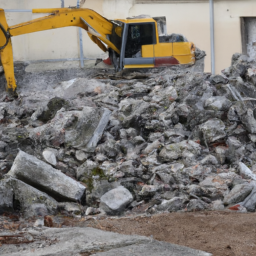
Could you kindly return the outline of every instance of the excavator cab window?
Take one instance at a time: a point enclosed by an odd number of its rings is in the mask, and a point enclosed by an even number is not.
[[[126,42],[125,58],[128,58],[141,57],[141,46],[144,45],[151,45],[156,43],[155,24],[153,23],[142,23],[138,24],[130,24],[128,29],[127,44]]]

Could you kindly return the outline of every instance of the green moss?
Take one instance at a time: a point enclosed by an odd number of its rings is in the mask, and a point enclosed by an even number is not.
[[[107,176],[105,174],[103,170],[98,167],[94,167],[96,168],[93,168],[90,174],[91,175],[89,175],[83,179],[81,181],[86,184],[87,190],[88,191],[91,193],[94,188],[93,183],[93,176],[99,176],[100,180],[107,180]]]
[[[87,177],[89,178],[85,178],[81,180],[85,185],[86,183],[86,187],[87,191],[89,191],[91,193],[94,187],[93,184],[93,178],[91,177]]]

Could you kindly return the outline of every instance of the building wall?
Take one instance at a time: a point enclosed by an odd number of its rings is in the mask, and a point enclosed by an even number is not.
[[[205,50],[207,54],[206,61],[206,71],[210,71],[210,40],[209,7],[209,1],[205,0],[185,1],[181,0],[177,1],[173,0],[101,0],[80,0],[83,8],[90,8],[110,19],[123,18],[130,16],[142,14],[148,14],[152,16],[167,16],[167,33],[182,33],[191,41],[195,43],[199,48]],[[219,72],[230,64],[232,54],[236,52],[242,52],[241,34],[240,27],[240,17],[256,17],[256,0],[245,0],[241,1],[233,0],[215,0],[215,33],[216,55],[216,71]],[[75,58],[79,58],[79,51],[78,28],[64,28],[62,29],[47,31],[25,35],[13,38],[14,52],[14,56],[15,60],[31,60],[52,59]],[[0,7],[6,9],[23,9],[61,7],[62,0],[7,0],[0,0]],[[104,55],[98,47],[91,42],[84,30],[83,33],[83,44],[84,56],[90,58],[96,58]],[[7,18],[9,25],[12,25],[39,17],[39,14],[25,13],[7,13]],[[77,5],[77,0],[64,0],[65,7]]]

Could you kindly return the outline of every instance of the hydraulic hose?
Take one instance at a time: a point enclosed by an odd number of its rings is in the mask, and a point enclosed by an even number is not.
[[[0,50],[4,49],[7,45],[9,41],[10,35],[9,34],[4,28],[0,22],[0,29],[1,29],[3,33],[6,38],[6,43],[2,46],[0,46]]]

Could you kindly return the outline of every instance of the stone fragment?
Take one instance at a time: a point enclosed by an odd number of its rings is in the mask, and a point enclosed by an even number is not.
[[[62,211],[66,212],[64,213],[72,214],[76,216],[80,215],[80,217],[83,213],[83,209],[82,206],[76,203],[64,202],[60,203],[58,203],[58,211],[64,212]]]
[[[228,149],[228,148],[220,146],[219,146],[215,148],[216,157],[218,161],[220,164],[224,164],[226,159],[226,152]]]
[[[122,186],[120,186],[116,188],[111,190],[102,196],[100,200],[100,208],[104,210],[107,214],[111,215],[115,215],[119,214],[124,210],[127,205],[133,201],[133,197],[131,193],[127,189]]]
[[[138,127],[137,119],[144,113],[146,113],[150,111],[150,104],[142,100],[128,99],[123,99],[119,104],[119,114],[118,118],[122,123],[125,128],[136,127]]]
[[[65,199],[69,201],[82,201],[85,193],[85,187],[78,182],[70,178],[58,170],[54,168],[33,156],[29,155],[21,150],[15,159],[12,167],[8,174],[40,189],[48,193],[55,198],[64,200]]]
[[[38,213],[37,209],[38,209],[42,206],[43,210],[46,207],[48,213],[52,214],[56,213],[57,209],[57,201],[51,197],[46,194],[27,184],[17,179],[10,177],[1,181],[1,184],[5,184],[3,185],[8,188],[9,191],[13,191],[14,208],[20,208],[18,209],[26,215],[24,216],[32,217],[31,214],[36,214],[37,216],[40,215],[40,209]]]
[[[144,185],[141,190],[138,194],[141,198],[149,198],[153,197],[156,193],[157,192],[162,190],[162,187],[161,187],[157,185]]]
[[[256,135],[254,134],[249,134],[249,137],[251,141],[255,143],[256,141]]]
[[[226,152],[226,158],[231,162],[238,162],[242,160],[244,156],[245,152],[245,148],[244,146],[236,137],[230,136],[227,140],[228,150]]]
[[[238,203],[243,201],[251,192],[253,188],[251,185],[247,184],[238,184],[231,190],[229,194],[225,196],[223,201],[225,205],[230,205]]]
[[[168,88],[162,89],[164,88],[159,88],[159,86],[156,86],[154,90],[152,91],[150,95],[153,94],[152,101],[159,103],[160,103],[167,100],[168,101],[173,101],[177,99],[178,97],[177,92],[175,88],[171,86],[166,87]]]
[[[220,75],[212,75],[210,78],[210,82],[213,84],[226,84],[228,83],[228,79]]]
[[[43,152],[43,156],[46,161],[50,164],[54,166],[56,166],[57,162],[56,157],[54,150],[49,149],[45,149]]]
[[[44,142],[46,145],[57,148],[61,145],[71,146],[77,149],[83,150],[87,152],[94,152],[98,142],[99,141],[108,122],[111,113],[109,110],[89,107],[83,107],[82,111],[64,111],[64,109],[59,110],[55,116],[50,122],[46,124],[36,128],[30,131],[30,138],[36,141]]]
[[[219,119],[215,118],[213,118],[204,123],[200,125],[199,124],[199,129],[203,134],[203,138],[207,140],[208,143],[213,142],[226,136],[225,128],[225,124]]]
[[[62,108],[68,108],[70,107],[70,103],[67,101],[58,97],[55,97],[51,99],[50,100],[45,107],[42,106],[37,109],[33,114],[31,117],[31,120],[36,121],[37,119],[41,121],[46,122],[50,120],[54,117],[58,110],[59,110]]]
[[[99,162],[103,162],[107,160],[107,158],[104,154],[98,153],[95,158],[97,158],[95,159]]]
[[[254,212],[256,209],[256,188],[254,183],[254,187],[250,194],[249,194],[243,202],[238,205],[240,205],[246,208],[246,210],[250,212]]]
[[[87,155],[84,151],[80,150],[77,150],[75,155],[77,160],[83,162],[88,158],[88,153]]]
[[[242,121],[245,126],[250,133],[256,133],[256,119],[254,118],[254,114],[253,110],[249,108],[248,110],[247,108],[247,112],[246,114],[242,116]]]
[[[202,165],[218,165],[218,161],[215,156],[211,155],[208,155],[202,159],[201,162]]]
[[[215,96],[208,98],[205,102],[205,108],[214,110],[225,111],[229,109],[232,104],[230,100],[229,100],[224,96]]]
[[[86,210],[85,214],[86,216],[91,215],[96,215],[101,213],[101,212],[99,208],[88,207]]]
[[[256,182],[256,174],[252,173],[252,172],[244,163],[240,162],[239,163],[239,168],[241,176],[246,177],[244,178],[255,180]]]
[[[169,200],[163,200],[161,204],[157,206],[157,210],[161,211],[165,211],[174,212],[181,210],[184,208],[184,198],[179,197],[175,197]]]
[[[151,153],[159,148],[161,144],[161,143],[158,139],[156,140],[152,143],[148,144],[148,146],[144,149],[142,153],[147,155]]]
[[[45,204],[35,203],[33,204],[26,209],[26,214],[25,212],[26,217],[43,217],[48,215],[54,212],[49,212],[46,205]]]
[[[187,205],[187,211],[199,211],[204,210],[208,208],[208,204],[207,204],[201,200],[199,199],[192,199]]]
[[[189,152],[196,156],[200,155],[201,149],[200,145],[195,142],[191,140],[185,140],[181,142],[173,144],[167,145],[162,149],[159,155],[160,159],[164,161],[170,161],[175,160],[182,157],[182,156],[184,152],[185,151]]]
[[[247,110],[244,104],[242,103],[244,102],[239,101],[237,102],[232,106],[230,108],[228,112],[228,116],[227,116],[229,121],[240,121],[245,114],[246,114]]]
[[[100,178],[102,179],[93,179],[93,180],[89,185],[87,188],[86,200],[86,204],[95,208],[98,208],[100,203],[100,198],[109,191],[110,191],[120,186],[120,182],[107,182],[109,181],[104,179]]]
[[[228,185],[230,185],[229,180],[227,182],[225,179],[218,175],[209,175],[211,176],[207,176],[203,181],[202,180],[199,184],[202,188],[208,190],[207,194],[208,194],[207,196],[213,200],[223,199],[229,192],[229,188]]]
[[[33,225],[33,227],[37,227],[42,228],[44,225],[44,219],[37,219]]]
[[[133,138],[133,141],[135,145],[139,145],[145,142],[145,141],[141,136],[137,136]]]
[[[13,211],[13,189],[6,186],[5,182],[2,180],[0,180],[0,214],[4,214],[2,213],[9,211]]]
[[[221,211],[225,209],[223,202],[220,200],[215,200],[217,201],[213,201],[210,206],[211,210],[216,211]]]

